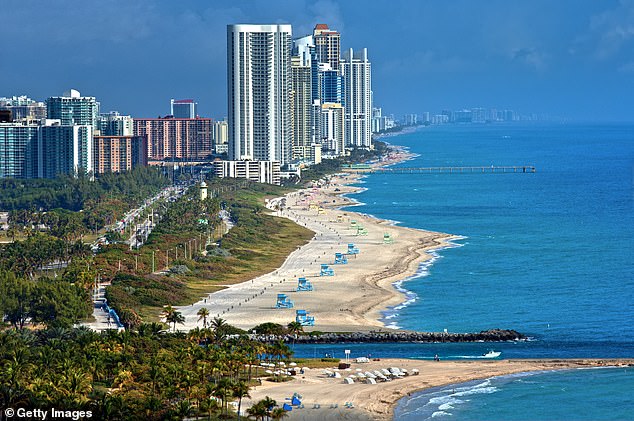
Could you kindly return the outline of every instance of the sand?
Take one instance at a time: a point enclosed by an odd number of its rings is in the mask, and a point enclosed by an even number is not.
[[[296,408],[289,413],[289,420],[321,420],[340,419],[363,420],[392,420],[394,407],[398,400],[412,392],[428,388],[523,372],[585,368],[592,367],[633,365],[634,360],[507,360],[485,361],[425,361],[402,359],[385,359],[363,364],[352,363],[350,372],[340,371],[343,377],[356,373],[356,368],[361,368],[364,372],[393,367],[405,368],[410,371],[415,368],[421,371],[419,375],[412,375],[386,382],[381,382],[374,385],[361,383],[345,384],[342,378],[326,377],[323,369],[310,370],[288,382],[282,383],[265,382],[250,392],[251,399],[243,400],[243,407],[248,407],[266,396],[273,398],[280,404],[296,392],[302,395],[303,409]],[[354,408],[349,409],[344,405],[348,402],[353,404]]]
[[[196,314],[202,306],[208,308],[212,317],[221,317],[231,324],[243,329],[251,329],[264,321],[285,325],[295,320],[295,310],[307,310],[315,319],[315,326],[304,330],[337,331],[359,331],[378,330],[387,326],[381,321],[382,311],[404,301],[404,295],[396,290],[392,284],[416,273],[421,262],[431,258],[429,251],[450,246],[451,235],[396,226],[389,221],[338,209],[353,202],[341,194],[355,192],[360,188],[348,185],[358,179],[359,175],[349,174],[333,177],[327,185],[291,193],[282,198],[273,199],[266,203],[273,215],[289,219],[313,231],[315,235],[309,243],[291,253],[282,266],[276,271],[208,295],[192,305],[178,308],[187,321],[177,329],[189,330],[203,325]],[[334,264],[335,252],[346,253],[349,243],[353,243],[360,251],[358,255],[347,255],[348,264]],[[281,309],[274,307],[279,293],[288,295],[295,308]],[[296,292],[299,277],[306,277],[313,286],[313,291]],[[384,165],[406,159],[407,155],[401,152],[391,156],[377,165]],[[320,266],[324,262],[334,269],[334,276],[319,276]],[[368,235],[356,235],[356,228],[351,227],[352,220],[366,228]],[[393,240],[393,244],[384,244],[385,233]]]

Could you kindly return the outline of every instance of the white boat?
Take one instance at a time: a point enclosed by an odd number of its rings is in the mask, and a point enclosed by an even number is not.
[[[482,358],[496,358],[500,356],[501,354],[501,352],[490,350],[490,351],[482,355]]]

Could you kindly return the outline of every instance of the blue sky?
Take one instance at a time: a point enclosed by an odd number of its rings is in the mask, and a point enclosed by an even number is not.
[[[232,23],[291,23],[295,35],[308,34],[316,23],[325,23],[342,33],[342,48],[368,48],[373,67],[374,103],[395,115],[482,106],[514,109],[524,113],[535,112],[581,120],[634,121],[634,0],[453,0],[362,0],[211,1],[199,0],[157,1],[119,0],[3,0],[0,10],[3,38],[0,44],[0,96],[25,94],[38,99],[59,94],[71,87],[98,98],[104,111],[115,110],[138,117],[152,117],[169,113],[169,98],[195,98],[199,103],[199,114],[216,118],[226,115],[226,25]]]

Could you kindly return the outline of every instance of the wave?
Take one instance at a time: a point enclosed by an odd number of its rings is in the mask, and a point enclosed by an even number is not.
[[[461,247],[465,245],[463,244],[454,242],[468,238],[464,236],[457,236],[451,240],[447,241],[447,246],[426,252],[431,256],[431,259],[421,262],[415,274],[411,276],[395,282],[392,285],[396,290],[405,295],[405,300],[401,303],[395,306],[390,307],[382,312],[383,317],[380,319],[389,329],[400,329],[396,321],[386,322],[395,319],[400,315],[398,312],[419,300],[418,294],[404,287],[405,283],[413,280],[423,278],[429,276],[429,267],[433,265],[436,261],[443,257],[437,252],[447,249]]]

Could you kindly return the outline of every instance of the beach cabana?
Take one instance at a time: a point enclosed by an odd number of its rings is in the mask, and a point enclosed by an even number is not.
[[[334,276],[334,270],[327,265],[329,264],[321,264],[320,272],[320,276]]]
[[[335,257],[334,264],[347,264],[348,262],[346,255],[345,255],[342,253],[335,253]]]
[[[394,242],[393,239],[389,233],[384,233],[383,239],[383,243],[386,244],[392,244]]]
[[[278,308],[292,308],[294,307],[294,303],[288,298],[286,294],[277,294],[277,301],[275,307]]]
[[[348,245],[348,249],[347,254],[352,255],[354,255],[359,254],[359,250],[355,245],[354,243],[349,243]]]
[[[303,326],[314,326],[314,317],[312,316],[308,316],[309,312],[305,310],[296,310],[296,322],[300,323]]]
[[[311,283],[305,277],[302,277],[298,278],[298,286],[296,290],[297,292],[304,291],[313,291],[313,287]]]

